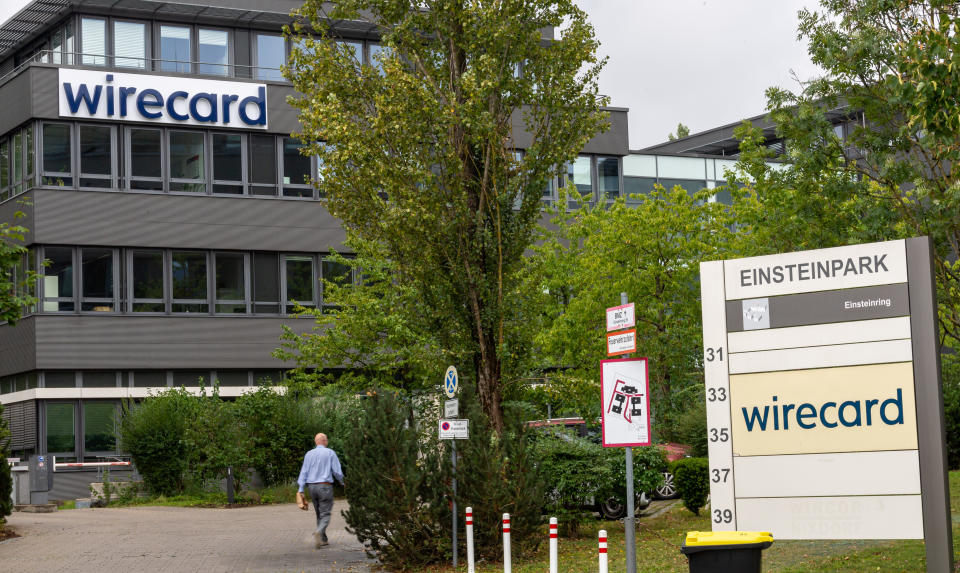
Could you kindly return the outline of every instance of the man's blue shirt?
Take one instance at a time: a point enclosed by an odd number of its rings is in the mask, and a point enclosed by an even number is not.
[[[339,459],[334,451],[322,445],[317,445],[314,449],[308,452],[305,456],[302,468],[297,481],[300,493],[304,491],[305,483],[333,482],[333,478],[343,484],[343,475]]]

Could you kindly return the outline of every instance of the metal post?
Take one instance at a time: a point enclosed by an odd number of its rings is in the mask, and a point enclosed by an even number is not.
[[[504,568],[504,573],[512,573],[510,534],[510,516],[508,513],[504,513],[502,517],[503,532]]]
[[[232,467],[227,468],[226,486],[226,490],[227,500],[228,504],[234,504],[234,477],[232,471]]]
[[[557,517],[550,517],[549,522],[549,573],[558,573],[558,532]]]
[[[635,510],[633,468],[633,454],[632,447],[628,446],[625,451],[626,477],[626,515],[624,520],[626,552],[626,569],[627,573],[636,573],[636,549],[634,516]],[[627,293],[623,292],[619,295],[621,299],[620,304],[624,305],[628,303]]]
[[[455,446],[456,440],[451,440],[452,450],[452,467],[453,471],[452,484],[453,493],[452,506],[452,527],[453,561],[453,566],[456,570],[458,564],[457,515],[457,510],[456,497],[457,493],[456,472],[456,450]]]
[[[607,539],[607,534],[606,530],[600,530],[598,533],[598,555],[599,573],[608,573]]]
[[[472,507],[467,507],[466,510],[465,520],[466,534],[466,545],[468,564],[468,573],[475,573],[474,547],[473,536],[473,516]]]

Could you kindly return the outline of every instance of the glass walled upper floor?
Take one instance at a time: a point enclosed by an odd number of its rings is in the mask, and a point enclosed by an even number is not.
[[[262,81],[284,82],[280,69],[287,61],[291,50],[291,41],[284,37],[279,25],[273,30],[253,30],[219,26],[80,14],[72,14],[52,30],[16,55],[12,67],[34,62],[71,66],[83,66],[226,77],[251,78]],[[385,48],[378,41],[344,38],[338,40],[353,52],[358,64],[378,65],[377,54]]]

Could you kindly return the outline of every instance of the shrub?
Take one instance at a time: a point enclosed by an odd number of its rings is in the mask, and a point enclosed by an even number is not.
[[[676,425],[675,434],[676,439],[681,443],[691,447],[690,455],[697,457],[707,457],[707,452],[706,405],[702,392],[689,403],[683,413],[679,415]]]
[[[709,467],[708,460],[704,458],[685,458],[675,462],[673,472],[677,490],[684,502],[684,506],[696,515],[699,515],[699,511],[706,503],[709,492]]]
[[[551,516],[557,517],[563,535],[576,536],[585,516],[583,507],[591,497],[600,498],[612,495],[616,488],[614,464],[600,446],[558,429],[546,428],[533,441],[532,448],[538,464],[538,471],[546,491],[544,510]]]
[[[220,490],[220,480],[226,479],[228,468],[232,468],[236,490],[242,489],[242,481],[246,474],[243,469],[251,466],[251,452],[250,439],[246,432],[242,429],[234,402],[227,402],[220,399],[217,385],[209,395],[203,387],[199,396],[193,397],[193,415],[187,420],[183,439],[188,467],[188,485],[195,490]]]
[[[155,494],[171,496],[183,492],[187,462],[187,449],[184,441],[188,420],[195,418],[197,399],[182,389],[171,389],[149,397],[140,402],[127,401],[123,402],[123,413],[120,424],[120,448],[130,454],[149,491]]]
[[[944,353],[942,357],[942,373],[945,431],[946,436],[947,462],[949,469],[960,469],[960,355]]]
[[[0,529],[5,522],[5,518],[11,514],[12,510],[12,490],[13,486],[12,475],[9,464],[6,463],[6,459],[9,455],[10,433],[6,419],[2,416],[3,412],[3,407],[0,403]]]

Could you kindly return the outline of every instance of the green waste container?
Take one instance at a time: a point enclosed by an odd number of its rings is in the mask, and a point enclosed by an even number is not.
[[[689,560],[689,573],[760,573],[762,569],[762,551],[770,546],[773,542],[772,534],[768,532],[725,531],[721,532],[702,532],[694,531],[687,534],[682,550]]]

